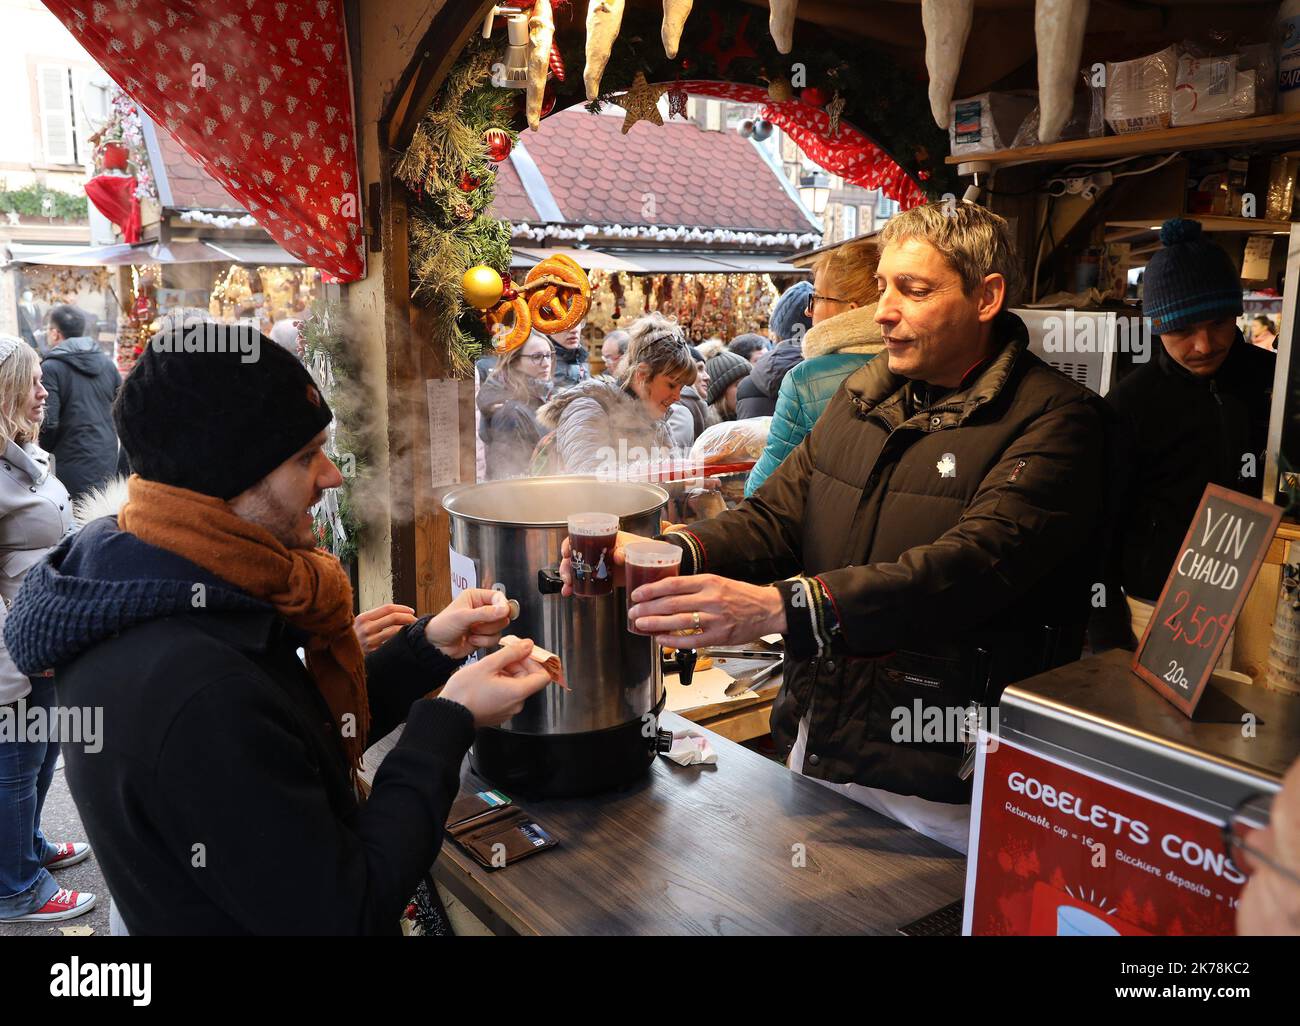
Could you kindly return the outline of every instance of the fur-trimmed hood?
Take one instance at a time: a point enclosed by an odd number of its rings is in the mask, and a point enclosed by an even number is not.
[[[73,518],[77,527],[81,528],[102,517],[109,516],[116,517],[128,499],[128,478],[123,476],[114,478],[99,487],[92,489],[76,500],[73,505]]]
[[[825,320],[807,331],[802,340],[802,351],[806,360],[816,356],[839,352],[877,354],[883,351],[884,347],[880,326],[875,322],[876,304],[853,309]]]
[[[547,431],[557,428],[566,409],[576,401],[582,399],[593,399],[612,417],[621,421],[629,417],[643,419],[649,424],[652,420],[643,410],[639,399],[618,384],[599,378],[589,379],[567,389],[543,405],[537,412],[538,420]]]

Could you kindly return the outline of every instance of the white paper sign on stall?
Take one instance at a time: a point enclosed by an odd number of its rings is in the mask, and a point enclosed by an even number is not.
[[[460,453],[458,393],[459,383],[454,380],[431,379],[426,381],[428,415],[430,438],[431,487],[436,489],[457,484],[460,480]]]
[[[451,595],[453,602],[462,592],[478,587],[478,576],[477,565],[473,559],[458,552],[449,546],[449,558]],[[477,652],[468,658],[466,662],[474,662],[477,658]]]

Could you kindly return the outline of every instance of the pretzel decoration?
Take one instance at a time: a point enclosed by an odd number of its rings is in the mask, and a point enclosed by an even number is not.
[[[533,325],[544,333],[553,334],[567,330],[581,321],[586,315],[590,306],[591,287],[584,270],[567,255],[557,254],[543,260],[531,269],[525,279],[524,289],[533,293],[528,302],[528,309]]]
[[[532,327],[528,304],[522,296],[516,293],[509,299],[503,298],[501,302],[484,312],[485,323],[494,340],[497,354],[504,354],[524,344],[529,337]]]

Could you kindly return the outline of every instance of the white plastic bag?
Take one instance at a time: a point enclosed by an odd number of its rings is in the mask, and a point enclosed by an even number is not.
[[[1113,130],[1119,134],[1167,128],[1171,125],[1171,99],[1178,66],[1178,48],[1173,45],[1140,59],[1106,64],[1105,118]]]
[[[758,417],[743,420],[722,422],[706,429],[696,440],[691,451],[692,458],[706,466],[757,461],[765,448],[772,417]]]

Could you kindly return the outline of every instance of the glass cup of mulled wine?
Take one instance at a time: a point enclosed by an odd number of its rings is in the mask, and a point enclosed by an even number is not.
[[[624,567],[628,609],[635,605],[631,596],[641,586],[662,579],[679,575],[682,549],[670,543],[654,541],[626,545],[624,552]],[[628,616],[628,631],[634,634],[647,634],[636,628],[634,620]]]
[[[611,594],[613,590],[613,557],[620,521],[616,515],[600,513],[580,513],[568,516],[568,523],[573,595],[583,597],[597,597]]]

